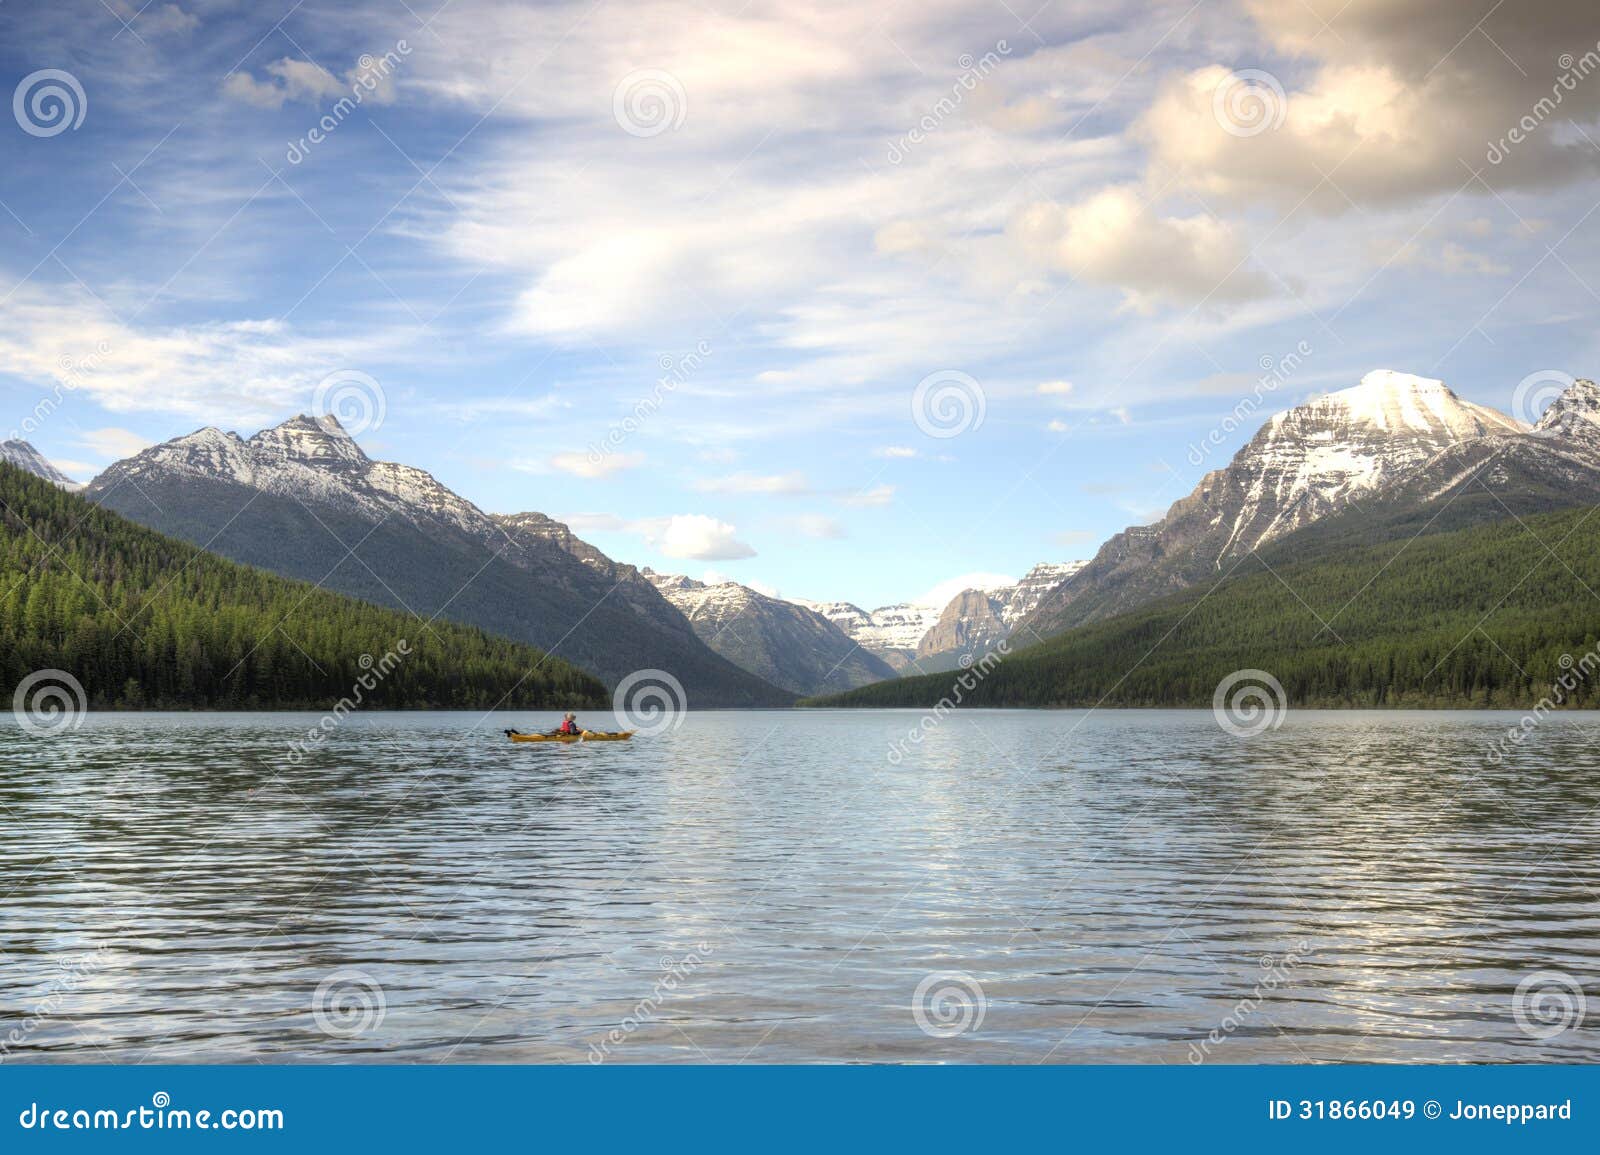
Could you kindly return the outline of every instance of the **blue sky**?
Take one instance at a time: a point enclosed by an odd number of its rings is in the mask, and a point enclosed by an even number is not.
[[[1305,349],[1260,416],[1387,366],[1445,379],[1466,398],[1510,411],[1517,383],[1533,372],[1595,373],[1600,77],[1589,68],[1600,26],[1585,5],[1390,2],[966,4],[525,3],[496,0],[242,3],[9,2],[0,8],[0,75],[17,100],[0,130],[0,390],[14,427],[64,385],[62,403],[24,432],[44,453],[81,479],[141,446],[212,424],[246,433],[333,399],[353,414],[368,453],[421,466],[490,511],[538,510],[563,518],[615,558],[700,576],[710,570],[795,596],[882,605],[972,572],[1019,575],[1035,562],[1083,557],[1124,525],[1151,520],[1247,438],[1249,422],[1201,465],[1189,449],[1223,421],[1269,365]],[[54,83],[72,105],[64,125],[30,97]]]

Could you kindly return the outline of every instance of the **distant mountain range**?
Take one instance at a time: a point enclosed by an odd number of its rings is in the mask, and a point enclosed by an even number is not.
[[[1132,527],[1112,537],[1074,578],[1053,590],[1024,622],[1025,630],[1043,638],[1084,622],[1102,619],[1199,582],[1218,580],[1239,557],[1355,503],[1364,502],[1424,469],[1435,456],[1458,444],[1496,435],[1519,435],[1523,426],[1501,413],[1463,401],[1440,381],[1384,370],[1367,374],[1358,386],[1329,394],[1271,417],[1227,466],[1207,474],[1154,525]]]
[[[853,640],[883,659],[898,672],[929,672],[956,667],[964,656],[981,654],[1009,636],[1053,590],[1087,564],[1084,560],[1064,563],[1042,563],[1033,567],[1019,582],[964,589],[945,602],[928,604],[900,603],[868,612],[851,603],[795,601],[831,620]]]
[[[769,596],[732,581],[709,585],[680,575],[657,574],[647,569],[642,572],[667,599],[685,615],[703,641],[721,655],[770,682],[800,695],[834,692],[896,676],[896,671],[882,658],[847,635],[836,623],[809,607]]]
[[[1242,573],[1242,562],[1276,556],[1278,543],[1295,542],[1297,563],[1333,546],[1346,549],[1568,507],[1600,495],[1600,390],[1587,380],[1575,382],[1530,431],[1504,414],[1463,400],[1440,381],[1386,370],[1270,418],[1228,464],[1207,475],[1159,521],[1115,534],[1090,561],[1038,564],[1018,582],[961,591],[941,604],[899,603],[868,611],[852,603],[783,599],[735,582],[707,583],[618,563],[543,512],[489,515],[418,468],[369,459],[333,418],[301,415],[245,438],[209,427],[155,446],[106,469],[83,493],[106,508],[227,557],[421,617],[458,620],[549,651],[613,684],[637,669],[665,669],[703,706],[783,705],[798,697],[845,692],[894,677],[952,670],[1008,641],[1012,651]],[[66,489],[76,485],[23,440],[0,443],[3,459]]]
[[[1600,540],[1589,516],[1600,497],[1600,391],[1591,380],[1575,380],[1532,429],[1461,400],[1437,381],[1384,373],[1270,420],[1253,440],[1152,527],[1119,535],[1074,577],[1055,588],[1025,624],[1050,640],[1015,652],[966,697],[967,702],[1018,705],[1204,705],[1222,674],[1248,666],[1275,672],[1294,701],[1328,704],[1512,705],[1536,698],[1562,668],[1551,665],[1562,652],[1576,659],[1600,637],[1600,612],[1593,597]],[[827,700],[834,704],[921,706],[949,692],[949,675],[906,679]]]
[[[494,519],[420,469],[369,459],[333,418],[301,415],[247,438],[208,427],[146,450],[105,470],[84,491],[90,499],[131,519],[221,555],[430,620],[437,617],[477,626],[556,654],[614,684],[636,669],[664,669],[679,679],[695,705],[780,705],[793,696],[718,656],[697,637],[688,622],[630,567],[616,565],[537,513]]]

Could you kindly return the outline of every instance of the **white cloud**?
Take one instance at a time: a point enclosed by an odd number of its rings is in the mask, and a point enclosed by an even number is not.
[[[232,98],[263,108],[279,108],[286,102],[319,103],[325,99],[347,94],[347,86],[325,68],[310,61],[285,57],[267,65],[265,70],[272,79],[259,81],[249,72],[241,69],[228,77],[223,86],[224,93]]]
[[[839,539],[846,536],[844,528],[836,519],[820,514],[804,514],[788,520],[787,524],[791,525],[797,532],[807,537],[817,539]]]
[[[41,289],[25,283],[12,291],[0,309],[0,371],[39,385],[58,385],[85,395],[112,412],[167,412],[220,424],[264,424],[310,407],[318,382],[335,369],[369,367],[382,385],[380,363],[414,348],[415,326],[333,338],[308,336],[282,321],[249,319],[164,327],[127,325],[97,300],[74,288]]]
[[[775,475],[760,475],[749,473],[741,473],[714,479],[705,479],[695,483],[695,488],[701,491],[728,494],[797,496],[811,493],[811,487],[803,474],[798,471]]]
[[[1043,382],[1036,387],[1036,392],[1041,395],[1052,396],[1064,396],[1070,394],[1073,390],[1073,382],[1062,380]]]
[[[285,56],[264,68],[270,79],[260,80],[246,70],[235,71],[223,82],[222,91],[229,97],[260,108],[277,109],[288,103],[302,102],[315,105],[345,97],[364,103],[383,105],[394,102],[394,65],[381,61],[365,69],[360,60],[340,79],[317,63]],[[399,59],[391,52],[390,59]]]
[[[733,560],[756,556],[755,549],[738,538],[736,526],[705,515],[683,514],[647,523],[641,523],[641,528],[648,542],[667,557],[702,560]]]
[[[628,528],[628,522],[615,514],[600,512],[579,512],[556,516],[557,520],[567,525],[572,532],[580,536],[590,533],[621,532]]]
[[[152,3],[141,6],[124,0],[113,0],[109,6],[142,37],[157,33],[187,34],[202,23],[198,17],[185,11],[175,3],[157,6]]]
[[[1135,185],[1108,187],[1072,204],[1040,203],[1030,206],[1011,223],[1010,234],[1023,252],[1041,265],[1069,273],[1076,278],[1121,288],[1127,306],[1146,314],[1161,304],[1197,304],[1203,301],[1237,302],[1265,295],[1269,280],[1249,266],[1249,254],[1231,225],[1205,213],[1185,217],[1163,216],[1146,203]]]
[[[639,453],[616,453],[604,454],[585,452],[566,452],[553,455],[546,462],[550,468],[576,476],[590,479],[603,478],[625,470],[636,468],[644,463],[644,455]]]
[[[909,447],[891,445],[879,448],[873,452],[875,456],[893,459],[908,459],[918,456],[917,450]]]
[[[1046,426],[1046,431],[1054,433],[1065,433],[1070,432],[1071,426],[1067,423],[1058,419],[1052,419]]]
[[[841,503],[848,506],[863,507],[886,506],[892,502],[896,489],[894,485],[883,484],[855,492],[840,498]]]
[[[1600,90],[1582,79],[1552,101],[1562,54],[1580,53],[1596,44],[1592,4],[1578,0],[1538,0],[1480,10],[1450,2],[1396,4],[1381,0],[1356,0],[1340,9],[1326,30],[1310,4],[1247,0],[1258,26],[1281,51],[1313,62],[1299,86],[1280,83],[1282,97],[1260,87],[1238,107],[1265,111],[1279,126],[1244,136],[1223,130],[1232,83],[1230,69],[1214,63],[1167,81],[1134,130],[1150,147],[1156,181],[1173,177],[1208,197],[1231,201],[1268,201],[1288,208],[1305,202],[1321,212],[1337,214],[1457,191],[1480,169],[1496,189],[1548,185],[1595,172],[1600,158],[1581,138],[1560,131],[1564,124],[1589,124],[1600,111]],[[1542,99],[1550,103],[1536,127],[1491,167],[1490,152]]]
[[[64,458],[49,458],[50,462],[70,478],[77,480],[84,480],[92,478],[100,471],[101,467],[97,465]]]
[[[114,426],[84,432],[75,443],[81,447],[89,449],[100,457],[115,461],[135,455],[152,444],[150,440],[129,430]]]
[[[938,583],[919,597],[914,599],[914,604],[944,606],[959,594],[969,589],[986,591],[1016,584],[1016,579],[1007,575],[989,571],[976,571],[957,576]]]

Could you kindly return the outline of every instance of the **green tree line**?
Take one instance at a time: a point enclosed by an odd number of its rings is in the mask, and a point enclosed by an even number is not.
[[[364,705],[380,708],[549,708],[604,705],[608,696],[598,680],[565,662],[476,628],[414,617],[231,562],[124,520],[13,466],[0,463],[0,671],[7,694],[33,670],[61,669],[80,681],[93,708],[323,709],[350,695],[360,678],[377,684],[359,692]],[[371,674],[374,666],[389,668],[380,679]]]
[[[1220,585],[1198,587],[1102,622],[1088,624],[1012,653],[961,697],[970,706],[1209,706],[1220,680],[1240,669],[1263,669],[1279,680],[1292,704],[1331,707],[1527,707],[1546,697],[1570,663],[1580,663],[1600,638],[1600,520],[1593,509],[1578,509],[1359,548],[1330,551],[1296,565],[1293,549],[1274,552],[1271,568],[1253,558]],[[864,706],[928,706],[949,695],[959,672],[878,683],[808,704]],[[1600,706],[1600,671],[1563,694],[1565,706]]]

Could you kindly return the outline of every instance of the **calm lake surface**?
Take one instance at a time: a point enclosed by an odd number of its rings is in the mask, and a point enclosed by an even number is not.
[[[1246,740],[1224,733],[1208,712],[960,712],[893,765],[886,754],[918,712],[691,712],[676,731],[630,743],[560,747],[508,744],[499,729],[552,724],[549,718],[412,713],[356,716],[295,767],[286,752],[317,715],[89,715],[80,730],[48,739],[0,727],[1,1042],[7,1061],[915,1062],[1597,1061],[1600,1052],[1600,719],[1587,713],[1552,717],[1500,766],[1484,756],[1516,714],[1291,712],[1281,729]]]

